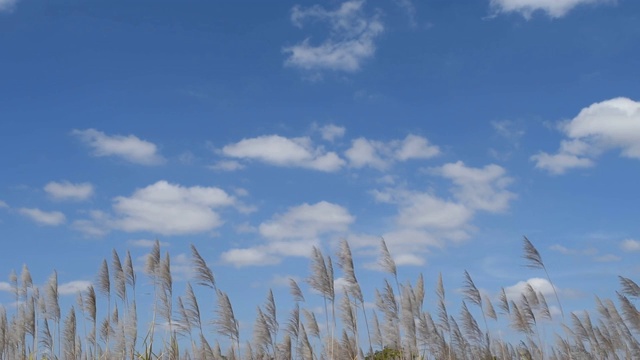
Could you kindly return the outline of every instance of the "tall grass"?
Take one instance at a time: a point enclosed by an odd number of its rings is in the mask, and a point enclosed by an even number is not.
[[[122,262],[118,253],[113,250],[111,262],[103,261],[94,284],[78,295],[76,304],[63,312],[60,308],[57,272],[53,272],[42,288],[35,286],[28,268],[24,266],[20,277],[13,271],[8,278],[16,304],[11,312],[0,305],[0,360],[43,359],[306,359],[456,359],[640,359],[640,313],[635,304],[640,298],[640,286],[629,278],[619,277],[621,288],[613,300],[596,298],[596,313],[570,313],[568,323],[562,310],[561,319],[554,319],[545,295],[528,285],[519,298],[508,298],[504,287],[495,300],[480,292],[469,272],[465,271],[458,316],[452,314],[441,273],[435,287],[436,309],[425,309],[425,280],[421,274],[415,283],[401,283],[392,255],[382,239],[380,265],[392,278],[383,280],[371,298],[376,307],[368,306],[357,278],[349,243],[342,241],[335,256],[346,286],[336,290],[332,258],[317,248],[313,249],[309,276],[305,279],[314,294],[305,294],[294,279],[290,279],[290,289],[293,306],[286,319],[280,318],[274,294],[270,289],[263,304],[257,306],[252,337],[244,339],[230,297],[217,286],[213,272],[195,247],[191,246],[195,285],[188,282],[182,295],[174,294],[170,255],[162,253],[157,240],[148,257],[144,271],[153,285],[153,305],[150,311],[151,325],[139,330],[136,291],[137,277],[128,251]],[[530,267],[543,269],[550,280],[547,270],[538,251],[525,236],[523,256]],[[564,331],[555,335],[555,341],[550,343],[541,323],[556,320]],[[319,317],[307,303],[309,295],[320,296],[324,304],[323,316]],[[200,313],[203,301],[215,303],[214,317],[208,320]],[[504,331],[490,330],[489,321],[508,325],[513,332],[503,339]],[[194,285],[209,294],[197,299]],[[559,297],[554,287],[555,300],[561,308]],[[473,313],[483,316],[480,324]]]

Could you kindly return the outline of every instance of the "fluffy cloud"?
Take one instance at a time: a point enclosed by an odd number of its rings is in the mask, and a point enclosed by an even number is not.
[[[511,200],[515,198],[515,194],[505,189],[513,180],[506,176],[506,169],[494,164],[488,165],[482,168],[474,168],[465,166],[463,162],[459,161],[455,163],[450,163],[438,168],[432,169],[433,172],[443,177],[451,180],[455,185],[452,191],[455,197],[462,203],[473,209],[483,210],[491,212],[500,212],[507,209]]]
[[[521,294],[525,294],[527,285],[528,283],[536,292],[536,293],[540,292],[546,297],[553,296],[554,292],[552,284],[546,279],[540,278],[532,278],[525,281],[521,281],[511,286],[505,288],[505,293],[508,299],[516,301],[521,297]],[[556,290],[560,292],[557,288]]]
[[[297,239],[301,238],[306,239],[315,238],[325,233],[334,232],[344,232],[355,219],[345,207],[324,201],[313,204],[304,204],[290,208],[283,214],[277,214],[269,221],[262,223],[259,227],[260,234],[269,239]]]
[[[410,134],[405,139],[400,142],[394,142],[391,147],[396,147],[394,156],[396,160],[403,161],[414,159],[426,159],[431,158],[439,154],[440,152],[438,147],[430,144],[426,138]]]
[[[561,142],[560,149],[557,154],[549,154],[545,152],[541,152],[531,157],[536,163],[536,167],[547,171],[553,174],[561,174],[572,168],[581,168],[593,166],[595,158],[603,152],[615,149],[620,151],[621,156],[634,159],[640,159],[640,103],[627,98],[616,98],[593,104],[583,109],[576,117],[569,121],[561,124],[560,128],[567,138]]]
[[[224,146],[222,150],[223,154],[229,157],[244,159],[251,159],[260,161],[277,166],[300,167],[313,169],[328,172],[337,171],[344,165],[344,161],[335,152],[325,152],[322,147],[314,147],[309,137],[287,138],[277,135],[267,135],[254,138],[244,139],[236,143]]]
[[[301,28],[306,21],[313,20],[326,21],[330,27],[330,36],[318,45],[312,45],[309,38],[298,44],[283,49],[284,53],[288,55],[285,65],[308,70],[331,70],[351,72],[359,70],[363,61],[373,57],[376,49],[374,41],[384,30],[384,26],[377,16],[365,16],[363,9],[366,0],[349,0],[341,4],[339,8],[333,11],[327,10],[317,5],[307,8],[297,6],[292,9],[291,20],[294,25]]]
[[[21,214],[27,217],[41,225],[53,226],[57,226],[62,224],[67,220],[64,214],[58,211],[47,212],[36,208],[21,208],[17,210]]]
[[[405,226],[413,228],[426,228],[449,229],[458,228],[466,224],[473,217],[473,210],[461,204],[444,200],[428,193],[414,192],[404,192],[400,194],[400,206],[397,218],[397,223],[401,226]]]
[[[382,235],[398,264],[409,265],[424,265],[423,254],[433,247],[442,247],[447,242],[455,243],[468,239],[473,228],[470,223],[478,211],[493,212],[504,212],[516,195],[506,189],[511,181],[502,167],[493,164],[480,168],[467,167],[461,161],[430,169],[426,172],[449,180],[454,184],[450,190],[456,200],[442,198],[430,191],[420,191],[410,190],[400,187],[370,191],[376,201],[396,205],[398,210],[394,218],[397,229]],[[378,246],[379,242],[372,238],[357,236],[350,239],[356,247],[370,253],[370,249]]]
[[[58,289],[58,293],[62,295],[76,295],[77,293],[85,291],[92,283],[89,281],[78,280],[76,281],[72,281],[65,283],[59,284]]]
[[[620,245],[621,248],[626,252],[640,251],[640,241],[631,239],[627,239],[623,241],[622,241]]]
[[[389,164],[388,161],[381,157],[380,152],[384,150],[384,144],[381,142],[368,140],[364,138],[359,138],[352,141],[352,145],[345,153],[345,157],[348,159],[351,166],[357,168],[368,166],[381,170],[387,168]]]
[[[19,0],[0,0],[0,12],[12,12],[15,7],[18,1]]]
[[[267,240],[265,243],[249,248],[230,250],[222,254],[221,258],[224,262],[239,266],[245,266],[270,265],[279,263],[284,256],[306,257],[310,255],[313,246],[317,246],[321,237],[333,233],[346,233],[350,224],[356,219],[342,206],[324,201],[314,204],[304,204],[289,208],[285,213],[274,215],[271,220],[263,222],[258,229],[259,233]]]
[[[264,247],[255,247],[257,248],[234,249],[225,252],[221,255],[221,259],[226,263],[232,264],[237,267],[250,266],[256,266],[273,265],[278,264],[281,260],[280,258],[266,252]]]
[[[132,163],[146,165],[157,165],[162,163],[166,160],[159,154],[156,144],[143,140],[133,135],[124,136],[122,135],[108,135],[100,131],[93,129],[88,129],[84,130],[73,130],[72,134],[76,136],[92,148],[94,156],[116,156]]]
[[[607,3],[615,3],[615,0],[491,0],[490,5],[493,11],[497,13],[508,13],[512,12],[519,13],[527,19],[530,19],[533,13],[537,11],[542,11],[552,18],[560,18],[564,16],[571,10],[580,5]]]
[[[5,202],[1,200],[0,201],[0,208],[9,208],[9,205]]]
[[[50,182],[43,188],[48,195],[57,200],[76,200],[78,201],[87,199],[93,195],[94,191],[93,185],[89,183],[80,183],[74,184],[67,181],[61,182]]]
[[[318,125],[314,125],[320,133],[323,139],[327,141],[333,141],[338,138],[343,137],[346,131],[345,127],[338,126],[333,124],[330,124],[319,127],[316,126]]]
[[[215,209],[235,205],[236,199],[220,189],[213,187],[184,187],[164,181],[158,181],[156,183],[135,191],[131,197],[118,196],[114,200],[113,208],[117,217],[113,221],[113,226],[127,232],[146,231],[166,235],[189,234],[199,233],[212,230],[220,226],[223,223]]]
[[[12,290],[12,285],[6,282],[0,282],[0,291],[9,292],[13,291]]]
[[[567,169],[578,168],[586,168],[594,166],[594,162],[590,159],[567,153],[550,154],[543,152],[531,157],[531,160],[536,161],[536,168],[545,170],[552,174],[557,175],[564,174]]]
[[[429,143],[427,138],[411,134],[402,140],[395,140],[388,142],[384,142],[366,139],[361,137],[352,141],[351,147],[345,151],[345,156],[349,161],[350,165],[355,168],[370,167],[380,170],[387,169],[394,161],[405,161],[413,159],[426,159],[431,158],[439,154],[440,152],[438,147]]]

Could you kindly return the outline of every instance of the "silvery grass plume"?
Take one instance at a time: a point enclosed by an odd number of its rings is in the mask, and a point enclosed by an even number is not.
[[[46,294],[46,315],[49,320],[53,320],[55,322],[57,329],[57,337],[58,347],[57,345],[58,355],[59,355],[61,344],[60,338],[61,330],[60,332],[61,312],[59,303],[58,282],[58,278],[57,271],[54,270],[47,283]],[[51,344],[51,355],[53,355],[54,347],[54,340],[52,340],[50,346]]]
[[[348,286],[347,291],[354,297],[355,301],[359,302],[364,317],[369,345],[369,352],[372,352],[372,344],[368,321],[367,314],[364,305],[364,298],[362,291],[355,274],[355,270],[352,253],[348,242],[344,238],[340,243],[338,254],[338,265],[341,269]],[[357,312],[356,315],[356,320],[357,318]]]
[[[76,316],[74,307],[72,306],[67,317],[65,321],[64,330],[64,359],[77,359],[80,354],[75,351],[77,350],[76,343]]]
[[[217,305],[215,311],[216,316],[212,323],[214,326],[216,331],[222,335],[227,336],[230,340],[230,341],[236,345],[239,353],[240,351],[239,324],[235,317],[232,305],[227,294],[220,290],[217,290]]]
[[[334,280],[332,262],[330,257],[325,258],[321,251],[318,247],[314,246],[312,250],[311,261],[311,274],[306,280],[311,287],[322,295],[324,302],[326,326],[327,333],[329,337],[326,339],[330,341],[331,352],[330,355],[332,360],[334,355],[333,348],[334,341],[332,339],[336,323],[335,314],[335,301]],[[327,302],[331,302],[333,325],[331,332],[329,329],[329,315]]]
[[[196,248],[193,244],[190,245],[192,256],[192,262],[195,272],[195,277],[197,281],[198,285],[209,287],[215,290],[216,289],[215,278],[213,273],[211,269],[206,262],[199,253]]]
[[[270,289],[254,323],[254,339],[241,349],[239,326],[228,296],[215,287],[213,273],[193,247],[194,268],[200,267],[198,284],[216,290],[217,300],[213,322],[216,332],[229,338],[231,344],[223,350],[218,344],[212,349],[202,328],[203,319],[196,295],[190,283],[185,282],[185,293],[173,304],[173,280],[171,276],[169,254],[161,255],[157,241],[147,261],[147,272],[153,281],[154,299],[159,316],[175,330],[167,332],[159,353],[151,351],[150,332],[139,349],[136,344],[138,330],[135,294],[136,277],[129,252],[122,260],[114,250],[110,263],[102,261],[95,282],[80,294],[62,319],[59,298],[58,277],[55,271],[41,287],[35,286],[26,264],[19,276],[13,271],[5,287],[17,302],[8,309],[0,306],[0,360],[53,359],[107,360],[112,359],[224,359],[223,354],[228,359],[353,359],[378,360],[385,358],[421,360],[446,359],[490,360],[531,359],[568,360],[589,359],[640,359],[640,315],[637,302],[640,298],[640,286],[629,278],[619,277],[621,289],[614,300],[595,298],[597,313],[574,312],[562,326],[566,329],[564,335],[556,335],[555,343],[549,343],[542,320],[551,320],[551,313],[545,295],[527,283],[518,297],[508,298],[504,287],[497,292],[497,310],[488,295],[481,293],[468,272],[464,272],[463,299],[459,314],[455,317],[448,313],[442,274],[437,279],[434,316],[424,309],[424,280],[421,274],[414,285],[409,280],[399,286],[399,292],[394,291],[391,279],[385,279],[382,288],[376,291],[376,309],[373,313],[371,343],[378,350],[364,355],[358,343],[363,337],[357,309],[365,302],[355,276],[352,254],[346,241],[339,245],[338,264],[348,284],[339,296],[338,316],[332,316],[334,327],[321,332],[315,312],[301,307],[305,299],[296,281],[290,278],[289,286],[294,302],[280,337],[276,297]],[[483,317],[508,319],[516,342],[488,339],[489,329],[482,330],[469,308],[472,302],[481,308]],[[321,270],[315,282],[330,289],[321,295],[326,302],[334,300],[332,261],[318,250],[311,261],[312,269]],[[531,245],[528,261],[538,267],[543,263],[540,255]],[[103,304],[97,304],[96,290],[106,298]],[[191,344],[182,348],[177,335],[185,338]]]
[[[100,293],[104,296],[107,301],[107,316],[103,320],[100,332],[102,340],[103,339],[105,348],[104,349],[107,357],[109,356],[110,346],[110,337],[112,330],[110,322],[111,308],[111,285],[109,268],[106,259],[102,263],[97,278],[96,283],[99,294]]]
[[[290,289],[290,293],[292,296],[295,302],[304,302],[305,300],[304,296],[299,286],[296,281],[292,278],[290,278],[289,281]]]
[[[524,249],[523,258],[528,261],[527,266],[532,268],[543,269],[551,285],[562,316],[564,320],[564,312],[556,289],[554,284],[551,280],[546,267],[543,262],[541,256],[538,251],[535,247],[529,240],[526,236],[523,236],[523,245]]]

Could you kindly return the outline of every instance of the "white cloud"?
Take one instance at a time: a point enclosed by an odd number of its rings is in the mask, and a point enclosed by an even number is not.
[[[230,171],[228,172],[240,170],[244,168],[244,165],[243,165],[237,161],[233,160],[221,160],[212,165],[208,166],[208,168],[213,170],[220,171]]]
[[[339,205],[324,201],[311,205],[306,203],[289,208],[284,214],[277,214],[269,221],[263,222],[259,227],[260,234],[267,238],[276,240],[289,239],[312,239],[329,232],[345,232],[350,224],[354,222],[355,218],[351,215],[347,209]]]
[[[21,208],[17,210],[21,214],[27,217],[41,225],[53,226],[57,226],[62,224],[67,220],[64,214],[58,211],[47,212],[36,208]]]
[[[468,239],[474,228],[470,223],[478,211],[495,212],[506,211],[516,195],[506,189],[512,180],[506,176],[506,171],[501,167],[493,164],[480,168],[467,167],[461,161],[430,169],[426,172],[450,180],[453,184],[451,191],[456,199],[452,200],[439,197],[431,191],[423,191],[407,190],[401,186],[370,191],[376,201],[398,206],[395,218],[396,229],[385,233],[383,237],[399,265],[422,265],[425,261],[422,255],[434,247],[442,247],[449,242],[458,243]],[[353,247],[368,250],[380,242],[365,236],[356,236]]]
[[[281,260],[277,257],[265,251],[260,246],[255,248],[237,249],[232,249],[223,253],[220,258],[226,263],[232,264],[237,267],[250,266],[256,266],[273,265],[278,264]]]
[[[395,158],[400,161],[404,161],[412,159],[429,159],[441,153],[438,147],[430,144],[426,138],[410,134],[399,144],[399,147],[396,151]]]
[[[536,168],[546,170],[550,173],[556,175],[564,174],[568,169],[577,168],[586,168],[591,167],[595,164],[593,161],[587,158],[581,157],[571,154],[562,153],[556,154],[549,154],[545,152],[541,152],[531,157],[531,160],[536,161]]]
[[[351,167],[360,168],[368,166],[379,170],[383,170],[389,167],[394,161],[405,161],[413,159],[429,159],[441,153],[438,147],[430,144],[426,138],[417,135],[409,134],[404,140],[393,140],[385,143],[380,141],[371,140],[361,137],[353,140],[350,148],[345,151],[345,157],[349,160]]]
[[[122,135],[108,135],[103,132],[93,129],[87,129],[85,130],[73,130],[72,134],[78,137],[85,143],[91,147],[95,156],[116,156],[132,163],[146,165],[156,165],[164,163],[165,159],[158,153],[157,145],[141,139],[133,135],[124,136]]]
[[[282,257],[306,257],[310,256],[313,246],[319,246],[321,237],[330,234],[347,233],[349,225],[356,220],[345,207],[324,201],[313,204],[304,204],[289,208],[285,213],[274,215],[271,220],[263,222],[258,229],[259,233],[268,241],[259,245],[247,248],[239,248],[230,250],[222,254],[221,259],[225,262],[239,267],[246,266],[272,265],[280,262]]]
[[[321,135],[324,140],[332,142],[338,138],[343,137],[346,131],[345,127],[339,126],[332,124],[328,124],[317,128]]]
[[[349,0],[341,4],[339,8],[333,11],[329,11],[317,5],[305,9],[297,6],[292,9],[291,20],[295,26],[300,27],[308,20],[319,20],[329,23],[330,29],[330,34],[320,45],[312,45],[309,38],[298,44],[283,49],[284,53],[289,55],[284,65],[296,67],[307,70],[330,70],[354,72],[360,69],[362,62],[372,57],[376,49],[374,41],[384,30],[384,26],[377,15],[371,16],[365,16],[363,9],[366,0]]]
[[[384,145],[382,142],[374,141],[363,138],[359,138],[352,141],[352,146],[345,152],[345,156],[349,161],[351,166],[357,168],[368,166],[381,170],[385,169],[389,166],[389,162],[381,157],[380,152],[384,150]]]
[[[114,200],[113,208],[117,217],[113,221],[112,226],[128,232],[145,231],[166,235],[189,234],[199,233],[212,230],[222,225],[222,221],[215,209],[235,205],[235,198],[229,195],[224,191],[215,187],[186,187],[162,181],[156,183],[135,191],[131,197],[118,196]]]
[[[640,241],[631,239],[627,239],[623,241],[622,241],[620,245],[621,248],[626,252],[640,251]]]
[[[530,19],[533,13],[537,11],[542,11],[552,18],[560,18],[564,16],[570,11],[576,7],[581,5],[605,3],[615,3],[615,0],[491,0],[490,6],[493,11],[497,13],[506,13],[515,12],[520,14],[527,19]]]
[[[1,200],[0,201],[0,208],[9,208],[9,205],[5,202]]]
[[[150,248],[154,247],[156,242],[155,240],[143,239],[137,239],[135,240],[130,240],[126,242],[133,247]],[[160,246],[165,247],[171,245],[167,242],[159,242]]]
[[[267,135],[254,138],[244,139],[236,143],[224,146],[222,152],[225,156],[243,159],[251,159],[260,161],[277,166],[300,167],[313,169],[328,172],[337,171],[344,165],[344,161],[335,152],[326,152],[323,147],[314,147],[309,137],[287,138],[277,135]]]
[[[12,12],[18,2],[18,0],[0,0],[0,12]]]
[[[554,293],[552,284],[546,279],[540,278],[531,278],[527,280],[518,282],[514,285],[505,288],[505,293],[508,299],[511,300],[518,301],[522,294],[526,293],[526,287],[529,283],[533,289],[537,292],[541,292],[545,297],[552,296]],[[560,290],[556,288],[556,291],[560,292]]]
[[[561,142],[560,149],[557,154],[550,155],[544,151],[530,158],[536,162],[536,167],[546,170],[553,174],[561,174],[572,168],[589,167],[594,165],[594,159],[603,152],[615,149],[620,151],[621,156],[634,159],[640,159],[640,103],[627,98],[620,97],[593,104],[581,110],[579,114],[571,120],[561,124],[560,128],[567,138]]]
[[[94,191],[93,185],[89,183],[80,183],[74,184],[67,181],[61,182],[49,182],[44,188],[48,195],[57,200],[76,200],[78,201],[87,199],[93,195]]]
[[[407,253],[403,253],[405,254],[400,254],[394,257],[394,260],[397,266],[425,266],[425,259],[415,254]]]
[[[79,292],[86,290],[92,283],[89,281],[78,280],[76,281],[72,281],[58,285],[58,293],[62,295],[75,295]]]
[[[6,282],[0,282],[0,291],[9,292],[13,291],[12,288],[11,284],[10,284]]]
[[[510,201],[516,197],[514,193],[505,189],[512,182],[511,178],[507,177],[505,169],[493,163],[482,168],[474,168],[465,166],[463,162],[459,162],[446,164],[441,167],[432,169],[433,172],[443,177],[451,180],[455,185],[452,191],[454,195],[459,201],[473,209],[477,209],[492,212],[499,212],[504,211],[508,208]]]
[[[401,226],[406,226],[414,228],[427,228],[450,229],[459,228],[466,224],[473,216],[473,210],[461,204],[444,200],[428,193],[412,192],[403,193],[397,219],[397,223]]]

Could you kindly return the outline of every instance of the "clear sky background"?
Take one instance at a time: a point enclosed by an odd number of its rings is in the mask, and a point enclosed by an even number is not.
[[[381,287],[383,275],[376,267],[382,236],[399,266],[400,279],[414,281],[420,271],[426,277],[428,306],[433,303],[433,290],[439,271],[454,299],[466,268],[483,291],[495,296],[502,286],[515,295],[529,279],[547,295],[551,288],[540,272],[523,267],[520,242],[524,234],[537,246],[569,310],[592,309],[593,293],[613,298],[618,274],[638,280],[640,245],[638,194],[640,155],[640,2],[633,0],[550,0],[146,1],[78,1],[0,0],[0,275],[28,264],[36,283],[42,284],[56,268],[64,295],[73,295],[94,280],[102,259],[129,249],[140,267],[152,241],[158,238],[171,256],[178,289],[191,277],[188,245],[194,243],[212,267],[220,288],[228,293],[242,321],[251,322],[270,286],[286,310],[288,277],[302,281],[309,274],[307,257],[313,245],[333,254],[340,239],[349,239],[367,300],[374,302],[372,287]],[[0,282],[0,303],[10,307],[12,297],[5,277]]]

